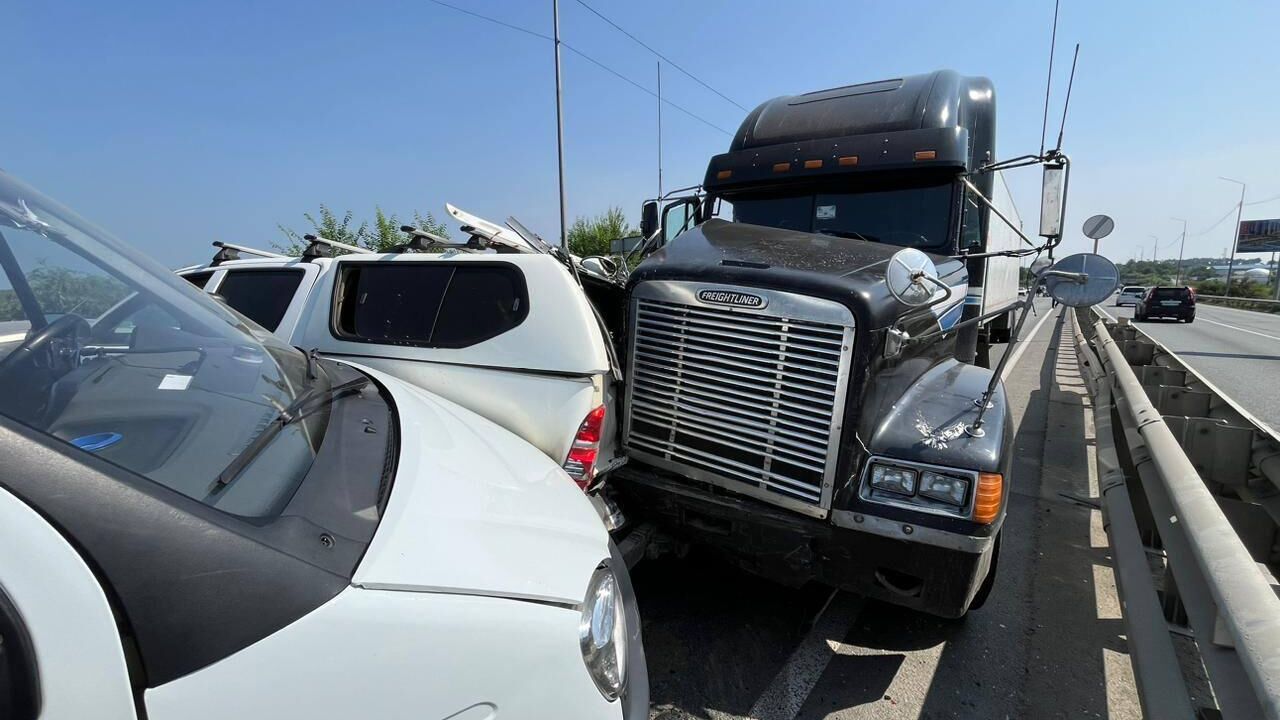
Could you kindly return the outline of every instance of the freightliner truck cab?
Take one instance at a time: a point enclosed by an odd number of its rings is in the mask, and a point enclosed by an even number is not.
[[[1010,208],[999,209],[1006,190],[996,173],[979,171],[994,159],[994,93],[989,80],[939,72],[767,100],[746,117],[726,153],[711,158],[700,195],[644,208],[644,230],[659,246],[631,274],[627,282],[625,446],[631,462],[614,476],[627,508],[686,541],[716,547],[743,568],[791,585],[815,580],[941,616],[958,617],[984,602],[993,582],[1010,484],[1012,430],[1003,387],[995,385],[980,429],[973,425],[993,372],[974,363],[982,316],[1007,317],[982,292],[997,278],[1011,306],[1017,301],[1017,259],[1000,257],[969,260],[954,257],[1017,247],[1018,235],[991,215],[991,207],[1016,222]],[[922,251],[936,265],[938,288],[932,302],[911,308],[885,282],[892,258],[906,247]]]

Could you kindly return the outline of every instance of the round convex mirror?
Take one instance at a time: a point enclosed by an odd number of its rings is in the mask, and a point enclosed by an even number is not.
[[[940,286],[935,265],[929,257],[919,250],[908,248],[897,252],[890,258],[886,272],[886,284],[890,293],[903,304],[912,307],[919,307],[929,303]]]
[[[1059,302],[1071,307],[1087,307],[1098,304],[1109,297],[1119,284],[1119,274],[1115,264],[1101,255],[1090,253],[1080,253],[1061,259],[1044,272],[1044,284],[1047,293]]]

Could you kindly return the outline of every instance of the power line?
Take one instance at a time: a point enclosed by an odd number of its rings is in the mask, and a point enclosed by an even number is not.
[[[1210,232],[1220,225],[1234,213],[1236,212],[1238,204],[1234,204],[1221,218],[1204,230],[1188,235],[1191,237],[1200,237]]]
[[[652,96],[713,129],[732,137],[732,133],[716,125],[683,107],[672,102],[665,97],[661,97],[654,91],[636,81],[605,65],[599,61],[566,43],[562,39],[561,46],[627,83]]]
[[[631,33],[592,7],[582,0],[576,0],[576,2],[621,33],[625,35],[639,45],[721,98],[737,107],[747,113],[748,109],[727,96],[647,44]]]
[[[548,41],[555,41],[551,36],[505,22],[501,20],[488,16],[438,0],[427,0],[434,4],[516,31],[530,35]]]
[[[709,127],[732,137],[733,133],[726,130],[685,108],[659,95],[649,88],[606,65],[602,62],[561,40],[561,47],[575,54],[625,82],[631,85]],[[427,0],[432,3],[470,16],[488,22],[544,40],[554,42],[553,37],[525,28],[439,0]]]
[[[1261,200],[1245,203],[1245,206],[1251,206],[1269,203],[1275,201],[1280,200],[1280,194],[1272,197]]]

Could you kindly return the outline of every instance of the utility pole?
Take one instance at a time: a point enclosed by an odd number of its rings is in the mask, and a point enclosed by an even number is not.
[[[663,184],[662,169],[662,92],[661,69],[661,61],[657,60],[657,152],[658,174],[658,191],[657,198],[662,198],[662,188]]]
[[[1183,228],[1181,235],[1180,247],[1177,268],[1177,278],[1175,285],[1182,286],[1182,266],[1185,247],[1186,230],[1187,220],[1180,218],[1171,218],[1172,220],[1182,222]]]
[[[1158,262],[1158,253],[1159,239],[1157,236],[1149,234],[1149,238],[1153,239],[1153,251],[1152,262]]]
[[[560,223],[560,236],[562,249],[568,254],[566,201],[565,194],[563,135],[562,87],[561,76],[561,46],[558,17],[558,0],[553,0],[553,6],[555,81],[558,166]]]
[[[1226,279],[1226,285],[1225,296],[1230,298],[1231,292],[1231,282],[1236,251],[1239,228],[1244,202],[1246,186],[1244,182],[1220,176],[1219,179],[1238,184],[1241,186],[1241,193],[1237,216],[1237,221],[1231,230],[1232,234],[1230,249],[1230,257]]]

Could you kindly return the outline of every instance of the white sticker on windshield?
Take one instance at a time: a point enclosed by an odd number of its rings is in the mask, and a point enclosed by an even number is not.
[[[818,205],[816,208],[816,219],[823,220],[836,219],[836,205]]]
[[[193,376],[172,374],[166,374],[158,386],[158,390],[186,390]]]

